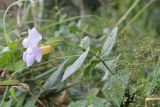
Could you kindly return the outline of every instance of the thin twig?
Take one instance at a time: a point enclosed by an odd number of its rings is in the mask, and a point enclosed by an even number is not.
[[[112,71],[108,66],[99,56],[95,54],[91,51],[89,52],[93,55],[103,63],[103,65],[109,70],[110,74]]]
[[[145,107],[147,107],[147,102],[149,101],[153,101],[160,100],[160,97],[154,98],[149,98],[149,97],[145,99]]]
[[[33,93],[24,86],[21,84],[21,82],[11,75],[10,74],[9,72],[4,70],[5,74],[7,75],[12,79],[17,81],[18,85],[19,85],[24,89],[35,99],[36,99],[39,104],[43,107],[45,107],[45,106],[42,101],[41,101],[36,97],[35,97]]]
[[[0,104],[0,107],[2,107],[3,104],[7,94],[9,86],[8,88],[8,85],[3,95],[3,98]]]

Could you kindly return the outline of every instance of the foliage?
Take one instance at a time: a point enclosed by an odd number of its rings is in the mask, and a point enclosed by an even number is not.
[[[160,61],[159,57],[160,51],[159,47],[160,23],[159,0],[137,0],[133,1],[125,0],[118,1],[98,0],[93,1],[89,0],[37,0],[37,2],[33,0],[8,0],[10,1],[2,0],[0,2],[0,69],[0,107],[68,107],[136,107],[134,106],[141,107],[146,104],[158,107],[160,105],[158,101],[149,101],[146,103],[146,98],[153,99],[160,96],[159,80],[160,74]],[[43,57],[41,63],[34,63],[31,67],[27,67],[22,58],[24,50],[21,43],[27,36],[27,30],[32,28],[34,27],[42,34],[43,40],[40,42],[39,47],[50,47],[50,48]]]

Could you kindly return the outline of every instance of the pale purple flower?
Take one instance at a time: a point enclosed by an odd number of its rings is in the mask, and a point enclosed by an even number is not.
[[[33,29],[28,29],[28,38],[25,38],[22,42],[22,44],[24,47],[25,48],[38,46],[39,41],[42,40],[42,36],[41,35],[36,29],[37,28],[31,28]]]
[[[37,62],[40,62],[42,57],[42,54],[40,48],[38,46],[39,43],[42,38],[41,34],[34,28],[30,29],[28,31],[28,38],[25,38],[22,42],[22,46],[23,44],[24,48],[27,48],[26,52],[23,53],[23,60],[26,62],[27,66],[30,66],[34,63],[35,59]]]

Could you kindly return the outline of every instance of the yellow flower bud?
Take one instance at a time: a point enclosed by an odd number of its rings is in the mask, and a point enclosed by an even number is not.
[[[41,45],[40,48],[43,55],[45,55],[49,53],[55,49],[50,45]]]

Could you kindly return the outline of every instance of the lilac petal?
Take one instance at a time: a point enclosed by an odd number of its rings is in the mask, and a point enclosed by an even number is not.
[[[35,35],[34,38],[35,39],[38,41],[42,40],[42,38],[41,34],[37,31],[35,27],[33,29],[32,27],[31,33],[30,31],[31,35]]]
[[[26,61],[26,57],[27,53],[25,52],[23,52],[23,61],[27,62]]]
[[[34,57],[36,56],[32,55],[27,55],[26,59],[27,67],[31,66],[34,62]]]
[[[28,38],[25,38],[22,42],[22,44],[24,48],[28,48],[29,44],[28,42]]]
[[[35,58],[35,54],[33,49],[29,47],[30,48],[27,48],[26,52],[23,53],[23,59],[27,64],[27,66],[31,66],[34,62]]]
[[[37,46],[39,41],[42,40],[42,36],[41,35],[36,29],[37,28],[33,28],[31,29],[32,30],[28,29],[29,38],[28,36],[31,47],[32,46]]]
[[[39,61],[40,63],[42,56],[41,50],[37,47],[35,47],[34,50],[35,55],[35,59],[38,63]]]

